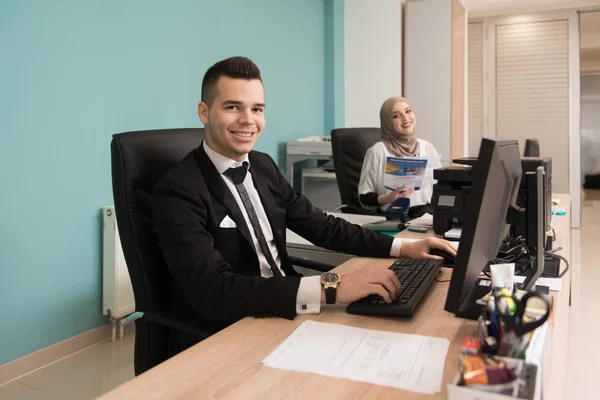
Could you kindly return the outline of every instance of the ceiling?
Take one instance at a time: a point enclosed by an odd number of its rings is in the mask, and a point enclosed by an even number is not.
[[[470,17],[479,17],[506,14],[512,14],[526,12],[532,12],[549,11],[563,9],[583,9],[600,6],[600,0],[462,0],[463,4],[468,11]]]
[[[580,45],[581,67],[582,73],[600,73],[600,12],[594,12],[590,13],[584,13],[580,14]]]
[[[568,9],[577,10],[600,10],[600,0],[462,0],[470,18],[478,18],[501,15],[544,12]],[[582,12],[580,15],[580,41],[581,69],[582,73],[589,73],[600,74],[600,11],[596,12]]]
[[[592,12],[588,13],[584,13],[580,14],[580,42],[581,48],[598,47],[600,46],[600,12]]]

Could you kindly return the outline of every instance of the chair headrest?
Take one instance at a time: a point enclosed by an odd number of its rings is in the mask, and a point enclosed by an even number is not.
[[[157,180],[161,177],[172,167],[183,159],[186,155],[199,146],[204,137],[204,128],[185,128],[183,129],[171,129],[127,132],[113,135],[112,150],[114,168],[116,162],[121,164],[122,177],[125,181],[136,182],[136,186],[142,187],[151,191]]]

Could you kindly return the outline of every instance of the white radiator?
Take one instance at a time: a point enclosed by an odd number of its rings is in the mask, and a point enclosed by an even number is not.
[[[113,322],[130,314],[135,311],[135,302],[130,277],[128,272],[121,245],[118,231],[114,206],[107,206],[103,208],[103,315],[110,315]]]

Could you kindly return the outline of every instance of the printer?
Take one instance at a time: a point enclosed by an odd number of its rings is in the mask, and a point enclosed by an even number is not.
[[[462,226],[466,213],[466,202],[471,190],[472,180],[472,167],[464,165],[457,165],[440,168],[433,171],[433,178],[438,182],[433,185],[433,190],[431,204],[433,211],[433,229],[435,233],[441,235],[448,231],[454,227]]]
[[[302,138],[290,140],[287,141],[286,152],[289,155],[306,155],[311,156],[311,155],[331,157],[332,153],[331,137],[327,136],[311,136]]]
[[[453,160],[456,165],[434,170],[434,179],[438,181],[433,187],[433,191],[431,204],[433,209],[433,229],[436,234],[443,234],[452,228],[462,226],[468,211],[466,207],[472,184],[472,169],[478,158],[469,157]],[[526,209],[526,184],[525,173],[534,171],[541,165],[544,169],[544,221],[548,233],[551,229],[550,225],[552,214],[552,160],[548,157],[521,157],[523,174],[517,199],[517,205]],[[527,237],[527,210],[516,217],[511,227],[511,234],[515,237]]]

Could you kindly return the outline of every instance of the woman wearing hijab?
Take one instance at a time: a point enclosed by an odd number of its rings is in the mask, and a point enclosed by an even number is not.
[[[391,97],[383,103],[380,110],[381,140],[368,149],[364,158],[358,190],[360,202],[366,208],[373,210],[380,209],[384,212],[393,201],[401,197],[410,198],[410,207],[423,206],[430,203],[433,188],[431,180],[423,182],[418,190],[402,186],[394,190],[384,188],[384,177],[387,157],[420,157],[438,155],[437,151],[430,142],[417,138],[415,133],[416,119],[410,104],[404,97]],[[433,167],[439,169],[441,163]]]

